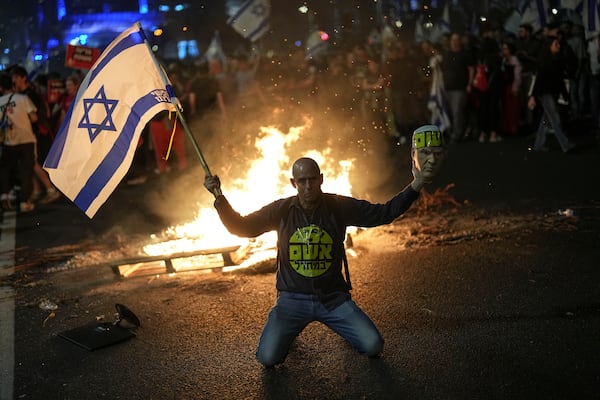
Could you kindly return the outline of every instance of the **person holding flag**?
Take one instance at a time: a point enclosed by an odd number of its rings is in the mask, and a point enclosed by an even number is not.
[[[446,156],[444,137],[437,126],[426,125],[414,130],[411,149],[413,181],[384,204],[375,204],[351,197],[322,193],[323,176],[318,165],[312,158],[303,157],[296,160],[292,167],[290,182],[297,191],[297,195],[283,199],[279,199],[246,216],[240,215],[222,194],[216,195],[214,205],[222,222],[231,233],[244,237],[255,237],[263,233],[274,230],[278,233],[276,287],[278,294],[276,303],[269,314],[261,336],[256,354],[258,361],[269,369],[284,362],[293,341],[309,323],[316,321],[321,322],[340,335],[360,353],[372,357],[379,355],[383,349],[383,338],[371,319],[352,299],[350,294],[351,286],[344,246],[346,226],[371,227],[390,223],[409,209],[412,203],[417,199],[424,184],[431,182],[439,172]],[[220,193],[221,183],[218,175],[207,175],[204,185],[211,193]]]

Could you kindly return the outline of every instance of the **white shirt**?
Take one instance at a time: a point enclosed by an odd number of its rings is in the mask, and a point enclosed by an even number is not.
[[[9,93],[0,97],[0,117],[5,110],[12,127],[6,131],[4,144],[10,146],[28,143],[35,143],[36,140],[29,115],[29,113],[38,111],[27,95],[16,93]],[[10,97],[10,103],[8,101]]]

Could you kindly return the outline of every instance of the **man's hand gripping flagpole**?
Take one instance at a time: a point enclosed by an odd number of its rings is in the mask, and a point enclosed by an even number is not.
[[[147,39],[144,39],[146,46],[147,46],[158,71],[159,71],[169,94],[171,101],[175,108],[176,114],[194,149],[204,170],[206,176],[208,177],[212,176],[212,174],[200,148],[191,131],[182,113],[182,107],[163,69],[154,56]],[[221,189],[216,187],[213,192],[215,198],[222,194]],[[141,24],[138,23],[141,32]]]

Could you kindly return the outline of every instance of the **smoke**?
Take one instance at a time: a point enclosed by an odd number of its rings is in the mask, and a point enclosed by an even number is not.
[[[257,138],[262,135],[261,129],[265,127],[274,127],[285,135],[290,135],[300,129],[299,138],[285,148],[288,164],[281,166],[282,181],[286,181],[291,175],[291,166],[294,160],[316,150],[326,156],[326,166],[320,165],[338,174],[340,160],[352,160],[351,181],[354,196],[375,201],[385,201],[387,197],[397,192],[410,182],[411,175],[410,164],[410,150],[408,146],[399,146],[391,135],[371,128],[350,113],[334,111],[321,104],[287,104],[283,102],[235,109],[234,117],[225,122],[217,114],[210,114],[193,124],[193,132],[211,168],[211,172],[220,176],[222,181],[231,181],[244,177],[253,161],[264,156],[261,149],[256,147]]]
[[[265,67],[276,65],[274,69],[260,72],[257,76],[261,81],[262,95],[247,96],[226,103],[227,118],[223,117],[218,108],[208,110],[199,116],[188,117],[187,122],[194,138],[213,174],[219,175],[225,189],[238,182],[245,180],[252,183],[247,190],[256,193],[271,193],[273,182],[246,179],[255,160],[264,157],[277,157],[277,164],[267,163],[279,169],[279,185],[289,189],[292,163],[298,158],[317,152],[323,156],[319,161],[322,170],[338,175],[343,167],[338,163],[343,160],[351,160],[349,176],[353,196],[375,202],[384,202],[407,185],[411,181],[410,146],[400,146],[389,132],[389,126],[377,128],[365,119],[360,108],[362,97],[353,86],[347,84],[345,93],[331,89],[326,77],[321,81],[318,93],[310,94],[285,89],[286,70],[279,70],[278,63],[262,62]],[[164,221],[174,225],[194,219],[199,210],[212,207],[213,197],[203,186],[205,174],[190,141],[186,137],[189,169],[183,172],[170,173],[160,179],[152,190],[146,190],[144,195],[148,210],[142,219],[150,221],[153,215],[157,221]],[[267,128],[277,129],[286,138],[278,149],[260,148],[266,144],[259,141]],[[324,188],[329,178],[326,172]]]

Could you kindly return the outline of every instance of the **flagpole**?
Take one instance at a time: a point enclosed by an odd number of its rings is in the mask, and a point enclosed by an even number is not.
[[[192,144],[193,147],[200,161],[206,176],[212,176],[212,174],[200,148],[185,119],[182,112],[182,107],[177,97],[173,93],[169,93],[171,101],[175,108],[177,116],[181,123],[183,128]],[[144,42],[146,45],[153,61],[167,89],[170,87],[169,81],[167,78],[163,69],[156,59],[142,28],[140,23],[137,21],[137,25],[144,38]],[[220,188],[216,188],[213,192],[215,197],[222,195]]]

